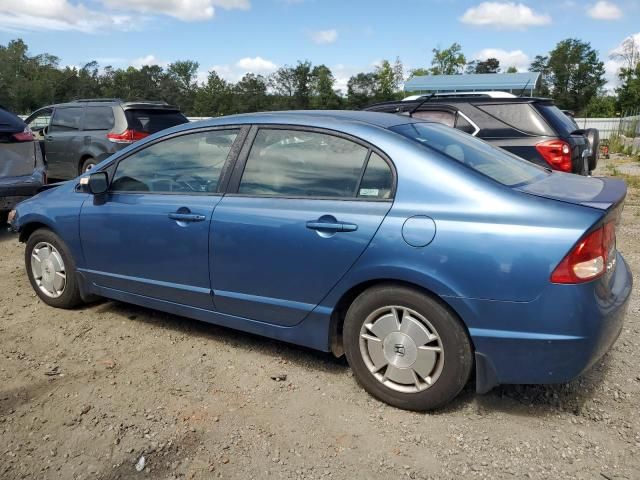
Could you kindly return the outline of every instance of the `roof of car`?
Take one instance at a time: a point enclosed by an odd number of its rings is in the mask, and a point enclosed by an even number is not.
[[[370,124],[378,127],[387,128],[398,125],[416,122],[425,122],[423,120],[400,116],[389,113],[347,110],[299,110],[297,111],[285,111],[263,112],[242,114],[219,117],[198,122],[211,125],[241,123],[301,124],[309,125],[320,120],[322,123],[337,122]]]
[[[178,110],[178,108],[163,101],[142,100],[130,101],[126,101],[116,98],[97,98],[93,99],[78,99],[67,102],[49,105],[42,108],[69,107],[82,105],[95,106],[104,106],[119,105],[126,109],[127,108],[153,108]]]

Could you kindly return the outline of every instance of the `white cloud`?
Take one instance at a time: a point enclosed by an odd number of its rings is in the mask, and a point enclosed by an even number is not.
[[[215,7],[219,7],[225,9],[241,9],[245,10],[250,8],[250,4],[249,0],[102,0],[104,4],[108,7],[116,9],[131,10],[149,14],[162,14],[176,18],[185,21],[201,21],[213,18],[215,14]]]
[[[131,17],[120,14],[116,15],[90,9],[79,3],[73,3],[67,0],[1,0],[0,5],[0,29],[15,31],[50,30],[59,31],[72,30],[86,32],[90,32],[106,28],[127,29],[131,27]]]
[[[251,58],[252,57],[246,57],[239,60],[235,65],[238,68],[244,70],[244,72],[259,73],[269,73],[274,71],[278,68],[276,64],[259,56]]]
[[[490,26],[502,29],[523,29],[530,26],[541,26],[550,24],[552,22],[550,15],[537,13],[527,6],[521,3],[507,2],[483,2],[476,6],[468,9],[460,19],[464,23],[479,26]]]
[[[501,70],[506,71],[509,67],[514,66],[521,72],[529,71],[530,57],[521,50],[517,50],[507,51],[503,49],[491,48],[486,48],[474,54],[472,58],[479,60],[485,60],[489,58],[495,58],[499,60]]]
[[[338,36],[337,30],[333,29],[326,30],[314,31],[309,34],[313,42],[317,44],[328,44],[333,43],[337,40]]]
[[[622,18],[622,12],[620,8],[615,4],[607,1],[601,0],[595,4],[588,7],[587,12],[588,16],[594,19],[601,20],[616,20]]]

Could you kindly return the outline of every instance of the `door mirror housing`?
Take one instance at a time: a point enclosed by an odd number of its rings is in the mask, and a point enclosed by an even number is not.
[[[87,184],[89,192],[95,195],[99,195],[103,194],[107,192],[109,185],[107,172],[96,172],[89,175]]]

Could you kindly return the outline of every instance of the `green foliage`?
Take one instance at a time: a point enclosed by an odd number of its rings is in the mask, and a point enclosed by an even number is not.
[[[460,44],[454,42],[450,47],[443,49],[434,48],[432,51],[433,53],[432,66],[430,70],[432,75],[450,75],[462,73],[464,67],[466,63],[466,59],[463,53]]]
[[[498,73],[500,69],[500,64],[498,59],[494,58],[489,58],[483,61],[473,60],[467,64],[466,73],[471,74],[477,74]]]
[[[518,73],[518,69],[514,66],[509,66],[506,71],[505,73]]]
[[[537,92],[542,95],[551,95],[557,105],[563,108],[575,111],[582,111],[589,103],[592,98],[599,92],[606,82],[604,78],[604,63],[599,59],[597,51],[593,49],[589,43],[576,39],[565,39],[558,43],[548,56],[536,56],[530,67],[530,71],[542,73],[542,84]]]
[[[591,118],[598,117],[604,118],[609,117],[614,117],[616,114],[616,104],[617,100],[616,97],[604,95],[599,95],[593,97],[587,105],[580,116]]]
[[[633,68],[622,68],[619,75],[621,82],[622,82],[620,87],[615,90],[618,96],[618,107],[620,112],[627,112],[638,111],[640,108],[640,62],[637,62]]]

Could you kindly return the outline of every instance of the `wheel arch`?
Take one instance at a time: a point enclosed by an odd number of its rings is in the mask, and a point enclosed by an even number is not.
[[[416,290],[436,301],[458,318],[465,330],[469,339],[472,349],[475,353],[475,347],[467,325],[462,317],[456,309],[447,301],[433,291],[419,284],[407,281],[390,278],[378,278],[364,281],[353,286],[343,293],[335,305],[331,316],[329,330],[329,343],[330,351],[337,357],[343,356],[344,352],[342,333],[343,324],[348,308],[359,295],[366,290],[375,286],[384,285],[398,286]]]
[[[82,175],[82,168],[84,164],[88,159],[93,159],[97,161],[95,162],[98,162],[97,158],[93,155],[89,153],[84,153],[80,158],[79,163],[78,161],[77,169],[78,175]]]
[[[56,230],[50,225],[46,223],[39,220],[35,220],[29,222],[25,224],[20,228],[19,237],[19,241],[22,243],[26,243],[31,235],[37,230],[41,228],[45,228],[57,234]]]

